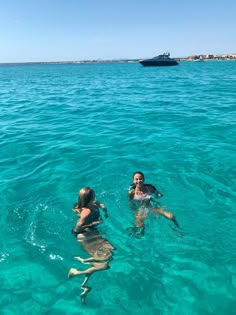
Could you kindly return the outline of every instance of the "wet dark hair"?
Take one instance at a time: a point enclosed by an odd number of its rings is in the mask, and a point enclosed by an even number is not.
[[[84,187],[86,188],[81,189],[79,193],[78,208],[80,209],[87,206],[87,205],[92,199],[93,197],[94,199],[95,194],[94,190],[89,187]]]
[[[144,174],[140,171],[137,171],[133,173],[133,179],[135,175],[138,174],[142,176],[144,180],[145,178]]]

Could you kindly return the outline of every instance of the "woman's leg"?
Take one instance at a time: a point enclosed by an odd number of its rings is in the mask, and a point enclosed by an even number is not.
[[[91,267],[88,268],[84,270],[79,270],[75,268],[71,268],[69,271],[68,276],[68,278],[70,278],[74,276],[86,274],[86,275],[90,275],[96,271],[109,269],[108,262],[109,261],[101,263],[102,262],[97,263],[93,262]]]
[[[79,256],[74,257],[75,259],[80,261],[81,263],[85,264],[89,264],[95,262],[109,261],[111,260],[113,255],[111,251],[108,249],[99,249],[99,250],[94,252],[92,257],[87,258],[83,258]]]
[[[85,275],[84,281],[81,285],[81,289],[83,290],[81,294],[81,299],[82,303],[85,303],[85,299],[88,293],[92,288],[86,285],[90,275],[97,271],[109,269],[109,263],[112,258],[113,253],[111,251],[115,249],[111,243],[110,243],[100,235],[99,231],[94,230],[87,233],[79,240],[83,248],[87,253],[92,256],[84,259],[78,256],[74,258],[85,264],[91,264],[91,266],[84,270],[79,270],[75,268],[71,268],[68,274],[68,278],[79,275]]]
[[[85,299],[88,293],[91,289],[92,288],[86,285],[89,278],[89,275],[86,275],[84,279],[84,280],[81,285],[81,289],[83,290],[81,294],[80,293],[81,301],[84,304],[86,304],[86,303]]]
[[[75,256],[74,259],[79,260],[81,263],[86,264],[90,264],[90,263],[95,261],[94,257],[84,258],[83,258],[79,256]]]
[[[166,218],[170,220],[178,227],[179,227],[179,225],[175,217],[171,212],[165,211],[161,208],[155,208],[154,211],[160,214]]]
[[[135,214],[135,220],[136,218],[135,222],[135,226],[138,227],[143,227],[144,229],[144,224],[145,218],[148,216],[144,215],[143,215],[142,211],[138,210]]]
[[[144,234],[145,225],[144,224],[145,218],[148,217],[141,212],[143,211],[138,210],[135,214],[135,225],[132,227],[127,228],[128,235],[132,236],[136,238],[141,238]]]

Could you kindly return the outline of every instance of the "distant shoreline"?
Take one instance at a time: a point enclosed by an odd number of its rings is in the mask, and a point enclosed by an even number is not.
[[[133,63],[138,62],[146,58],[140,58],[138,59],[122,59],[100,60],[92,60],[70,61],[55,61],[39,62],[41,61],[35,62],[12,62],[0,63],[0,66],[15,65],[34,65],[63,64],[96,64],[117,63]],[[195,55],[187,57],[178,57],[174,58],[175,60],[180,61],[213,61],[232,60],[236,60],[236,54],[225,54],[223,55]]]

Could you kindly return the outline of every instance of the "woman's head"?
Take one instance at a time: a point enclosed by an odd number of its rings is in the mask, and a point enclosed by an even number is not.
[[[95,198],[95,194],[94,190],[89,187],[84,187],[86,188],[81,189],[79,193],[79,208],[86,207],[92,200],[93,202]]]
[[[143,173],[139,171],[138,171],[134,173],[133,174],[133,182],[134,188],[137,186],[142,186],[144,182],[145,178]]]

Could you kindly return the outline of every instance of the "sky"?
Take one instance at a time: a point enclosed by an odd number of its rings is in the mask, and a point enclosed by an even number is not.
[[[36,62],[67,61],[121,59],[141,59],[155,56],[169,50],[171,57],[185,57],[196,54],[217,54],[236,53],[236,0],[171,0],[167,1],[153,0],[24,0],[0,0],[0,63],[17,62]]]

